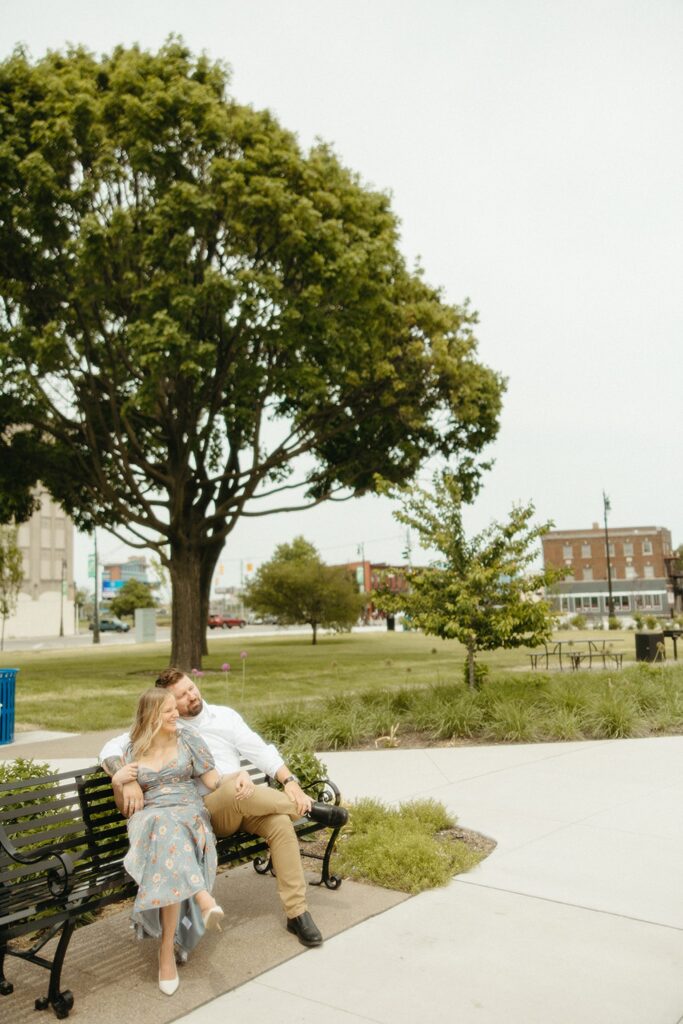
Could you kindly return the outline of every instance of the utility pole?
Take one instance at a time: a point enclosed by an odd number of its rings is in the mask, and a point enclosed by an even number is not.
[[[98,578],[98,560],[97,547],[96,528],[93,529],[94,545],[94,604],[93,627],[93,644],[100,644],[99,613]]]
[[[610,618],[614,618],[614,604],[612,588],[612,583],[609,534],[608,529],[608,512],[612,510],[609,499],[603,490],[603,500],[604,522],[607,568],[608,592],[608,614]]]
[[[66,560],[62,557],[61,564],[60,595],[60,621],[59,636],[64,637],[64,617],[63,613],[65,590],[65,573],[67,565]]]
[[[360,542],[357,546],[357,552],[362,564],[362,579],[358,577],[361,574],[356,573],[357,581],[362,592],[365,592],[369,588],[366,586],[365,559],[364,542]]]

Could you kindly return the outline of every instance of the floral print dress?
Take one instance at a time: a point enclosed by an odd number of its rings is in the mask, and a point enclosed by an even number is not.
[[[160,936],[159,907],[181,902],[176,942],[185,950],[192,949],[203,933],[202,918],[193,895],[202,888],[211,891],[215,880],[217,863],[215,840],[208,813],[193,780],[216,766],[213,757],[197,732],[188,726],[178,729],[177,756],[158,771],[140,765],[138,779],[144,795],[144,807],[128,820],[129,849],[123,865],[139,886],[131,918],[139,934]],[[133,757],[129,746],[124,759],[129,762]]]

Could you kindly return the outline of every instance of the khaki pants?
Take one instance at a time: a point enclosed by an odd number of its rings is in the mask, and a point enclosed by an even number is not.
[[[292,918],[306,912],[306,886],[297,837],[291,823],[300,817],[293,803],[284,792],[264,785],[256,785],[253,795],[239,801],[235,800],[235,778],[227,778],[217,790],[205,796],[204,802],[210,814],[212,826],[217,836],[228,836],[240,830],[259,835],[267,840],[275,873],[278,892],[287,917]]]

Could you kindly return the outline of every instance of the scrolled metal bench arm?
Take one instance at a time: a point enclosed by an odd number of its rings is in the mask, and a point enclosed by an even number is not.
[[[47,884],[51,894],[58,897],[68,894],[73,886],[74,876],[74,867],[72,859],[69,854],[56,851],[36,850],[30,853],[21,853],[10,839],[4,827],[0,826],[0,845],[11,859],[20,865],[31,866],[41,864],[47,874]]]

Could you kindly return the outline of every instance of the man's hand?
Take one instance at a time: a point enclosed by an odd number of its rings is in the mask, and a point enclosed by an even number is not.
[[[125,817],[130,817],[137,811],[141,810],[144,805],[143,791],[137,781],[129,781],[121,786],[121,810]]]
[[[254,784],[250,776],[247,772],[241,771],[237,774],[235,781],[235,798],[237,802],[252,795],[254,791]]]
[[[302,815],[306,814],[310,811],[312,802],[311,798],[304,792],[298,782],[292,780],[284,785],[284,790],[287,795],[295,805],[298,813]]]

